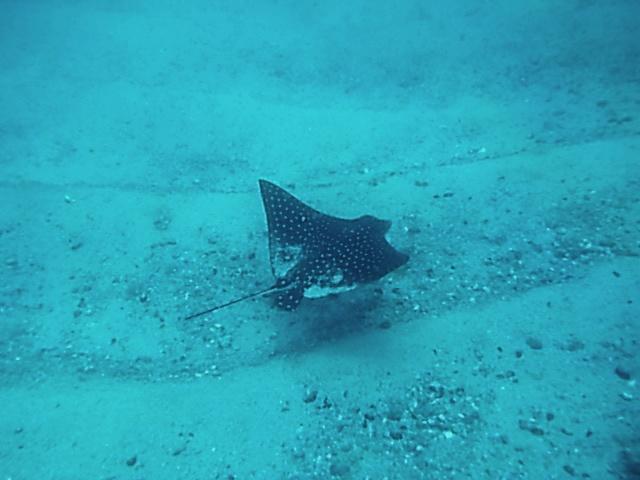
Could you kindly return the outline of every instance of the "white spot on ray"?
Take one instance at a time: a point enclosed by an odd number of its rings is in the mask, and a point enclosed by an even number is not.
[[[272,264],[274,273],[277,278],[283,278],[303,259],[303,249],[301,245],[281,245],[276,246],[272,260]]]
[[[355,289],[357,285],[354,284],[336,287],[326,286],[322,286],[317,284],[309,287],[304,290],[304,297],[309,298],[319,298],[324,297],[331,294],[336,294],[346,292]]]
[[[316,276],[312,280],[311,285],[304,289],[304,297],[309,298],[318,298],[326,296],[330,294],[337,294],[352,290],[356,288],[356,284],[352,283],[351,284],[343,283],[344,277],[342,270],[336,269],[331,271],[327,271],[325,274]]]

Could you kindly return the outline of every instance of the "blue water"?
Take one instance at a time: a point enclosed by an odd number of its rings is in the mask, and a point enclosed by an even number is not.
[[[365,2],[223,1],[0,1],[0,479],[453,479],[640,478],[639,375],[640,137],[640,3],[634,0]],[[410,257],[408,264],[352,291],[303,301],[293,313],[279,310],[270,296],[251,299],[188,321],[187,315],[269,287],[274,281],[258,179],[269,179],[318,211],[345,219],[368,215],[393,222],[387,240]]]

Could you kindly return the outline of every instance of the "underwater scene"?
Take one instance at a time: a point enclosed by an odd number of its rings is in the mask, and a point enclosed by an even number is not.
[[[640,479],[640,3],[636,0],[396,0],[191,0],[0,0],[0,480],[275,480]]]

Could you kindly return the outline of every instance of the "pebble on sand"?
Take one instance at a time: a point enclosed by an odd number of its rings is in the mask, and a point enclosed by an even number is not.
[[[308,390],[302,400],[306,403],[311,403],[315,401],[318,393],[317,390]]]
[[[526,342],[527,346],[534,350],[539,350],[543,348],[543,344],[542,341],[537,338],[533,337],[527,337]]]
[[[619,366],[618,365],[615,369],[615,374],[620,378],[624,380],[629,380],[631,379],[631,375],[629,371],[623,367]]]

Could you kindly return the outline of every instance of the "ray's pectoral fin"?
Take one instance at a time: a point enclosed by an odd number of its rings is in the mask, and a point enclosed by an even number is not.
[[[295,282],[286,288],[278,291],[274,294],[274,304],[280,309],[288,311],[292,311],[296,309],[300,303],[304,295],[304,288],[300,282]]]

